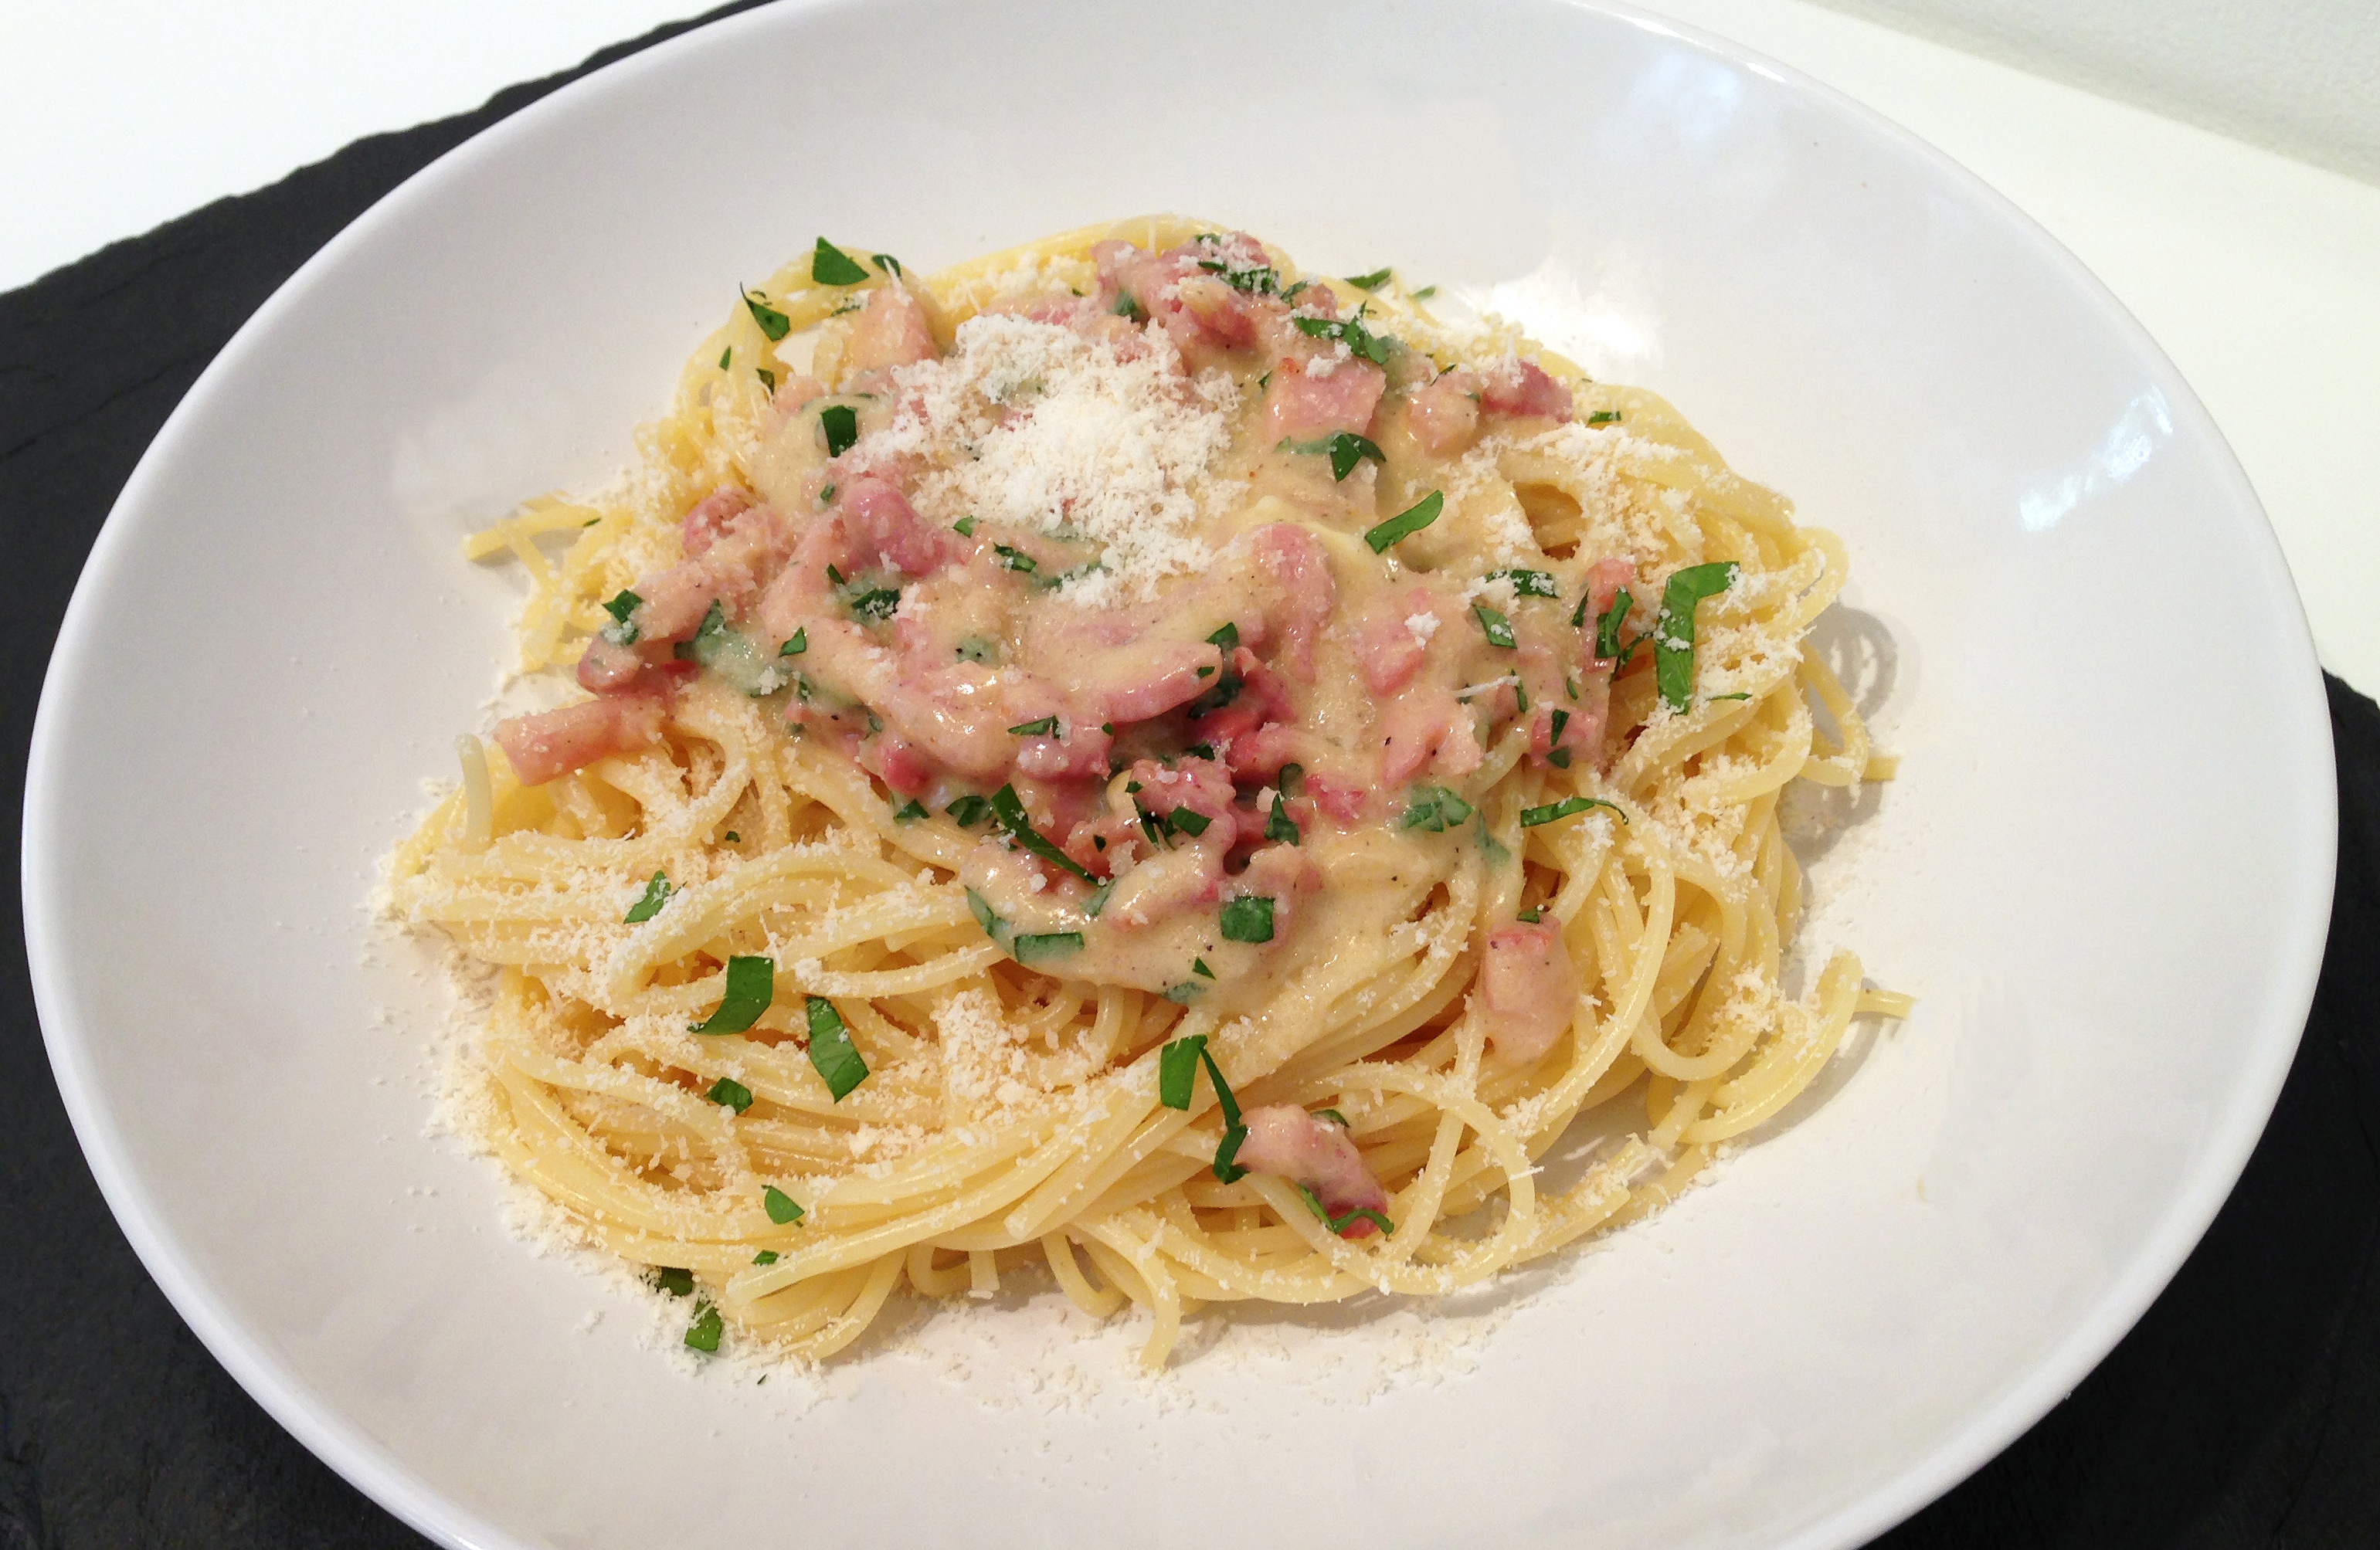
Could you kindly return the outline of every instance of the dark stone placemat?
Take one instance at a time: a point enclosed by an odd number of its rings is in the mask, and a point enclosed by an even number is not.
[[[2380,713],[2372,701],[2329,680],[2342,800],[2338,890],[2314,1012],[2274,1118],[2235,1194],[2169,1289],[2075,1394],[1975,1476],[1878,1543],[1891,1550],[1961,1550],[2369,1546],[2380,1543],[2380,1293],[2372,1278],[2380,1202]],[[133,1255],[104,1207],[67,1122],[40,1041],[21,943],[21,898],[6,890],[14,946],[0,960],[0,1550],[85,1550],[119,1546],[420,1546],[425,1543],[315,1460],[245,1395],[189,1333]],[[218,203],[0,297],[0,515],[11,551],[10,605],[0,610],[0,653],[19,665],[0,694],[6,763],[0,811],[16,815],[41,675],[76,576],[118,490],[175,404],[235,330],[298,265],[400,180],[463,139],[581,73],[686,29],[675,26],[596,56],[580,71],[505,91],[478,112],[363,141],[264,190]],[[6,822],[7,877],[15,877],[20,836]]]

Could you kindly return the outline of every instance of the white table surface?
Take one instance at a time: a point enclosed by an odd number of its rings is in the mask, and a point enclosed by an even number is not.
[[[2372,494],[2380,418],[2380,188],[1797,0],[1654,0],[1668,14],[1767,54],[1906,126],[1970,168],[2034,216],[2095,271],[2157,338],[2204,398],[2253,479],[2291,563],[2325,665],[2367,692],[2380,691],[2380,501]],[[466,110],[503,86],[570,67],[597,48],[698,10],[682,0],[383,0],[374,7],[272,0],[195,6],[150,0],[0,1],[0,269],[5,288],[224,195],[262,186],[358,137]]]

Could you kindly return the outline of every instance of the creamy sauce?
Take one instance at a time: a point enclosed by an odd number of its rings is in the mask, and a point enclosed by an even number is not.
[[[971,840],[959,870],[1002,945],[1043,972],[1234,1008],[1263,1003],[1306,961],[1407,920],[1473,850],[1495,852],[1476,799],[1513,762],[1603,764],[1613,660],[1597,656],[1597,619],[1635,575],[1627,556],[1547,550],[1497,462],[1500,449],[1571,418],[1570,393],[1527,361],[1439,361],[1366,327],[1359,293],[1318,283],[1288,294],[1255,240],[1233,234],[1156,255],[1118,243],[1099,249],[1099,291],[1026,299],[936,337],[918,295],[889,285],[821,343],[836,380],[782,386],[748,492],[722,491],[687,516],[687,562],[636,588],[639,602],[581,664],[581,682],[605,695],[665,694],[687,660],[777,708],[787,735],[828,742],[881,781],[901,821],[957,825]],[[1010,793],[1039,846],[995,810]]]

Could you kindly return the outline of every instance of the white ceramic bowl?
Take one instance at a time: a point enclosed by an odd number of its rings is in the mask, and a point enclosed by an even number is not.
[[[1937,153],[1789,71],[1635,12],[1538,0],[1122,7],[890,0],[778,6],[639,54],[524,111],[411,180],[319,254],[243,330],[181,406],[126,489],[83,576],[50,671],[29,778],[24,880],[31,964],[57,1076],[92,1167],[132,1242],[209,1348],[297,1435],[382,1502],[449,1544],[604,1546],[743,1541],[1214,1544],[1843,1546],[1888,1525],[1986,1459],[2082,1377],[2165,1283],[2235,1181],[2290,1059],[2324,944],[2335,825],[2326,717],[2300,610],[2249,486],[2189,388],[2107,294],[2041,232]],[[1254,229],[1333,272],[1379,265],[1492,294],[1597,372],[1666,393],[1736,462],[1849,539],[1856,575],[1831,648],[1876,656],[1877,721],[1906,772],[1818,868],[1832,931],[1924,1004],[1903,1029],[1863,1035],[1817,1104],[1663,1217],[1565,1261],[1477,1348],[1470,1374],[1346,1403],[1323,1380],[1389,1337],[1378,1317],[1320,1326],[1301,1358],[1188,1365],[1164,1392],[1078,1363],[1062,1406],[1029,1399],[1028,1308],[948,1311],[928,1331],[976,1372],[883,1350],[846,1366],[808,1409],[656,1359],[596,1281],[504,1234],[492,1170],[423,1133],[433,986],[420,956],[376,949],[359,901],[501,661],[511,579],[458,562],[455,536],[528,492],[601,477],[736,287],[830,231],[928,266],[1102,216],[1185,209]]]

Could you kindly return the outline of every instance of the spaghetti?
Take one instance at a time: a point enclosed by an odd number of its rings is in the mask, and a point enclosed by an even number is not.
[[[1498,324],[1448,327],[1392,274],[1310,279],[1254,238],[1160,217],[1064,235],[926,277],[828,243],[751,291],[689,363],[634,473],[598,499],[545,498],[468,541],[471,558],[510,554],[530,582],[518,629],[524,672],[571,667],[591,696],[462,742],[466,779],[395,854],[393,905],[498,975],[472,1073],[490,1099],[486,1142],[596,1242],[700,1291],[692,1343],[710,1350],[723,1330],[816,1359],[856,1340],[903,1281],[928,1298],[986,1290],[1036,1263],[1087,1314],[1146,1309],[1151,1365],[1209,1304],[1449,1292],[1646,1214],[1811,1084],[1857,1013],[1905,1011],[1838,952],[1800,999],[1781,981],[1802,886],[1777,810],[1791,780],[1840,786],[1889,775],[1842,687],[1800,643],[1845,577],[1840,545],[1740,478],[1655,394],[1596,382]],[[1536,1163],[1586,1113],[1626,1116],[1626,1135],[1564,1189],[1540,1190]]]

